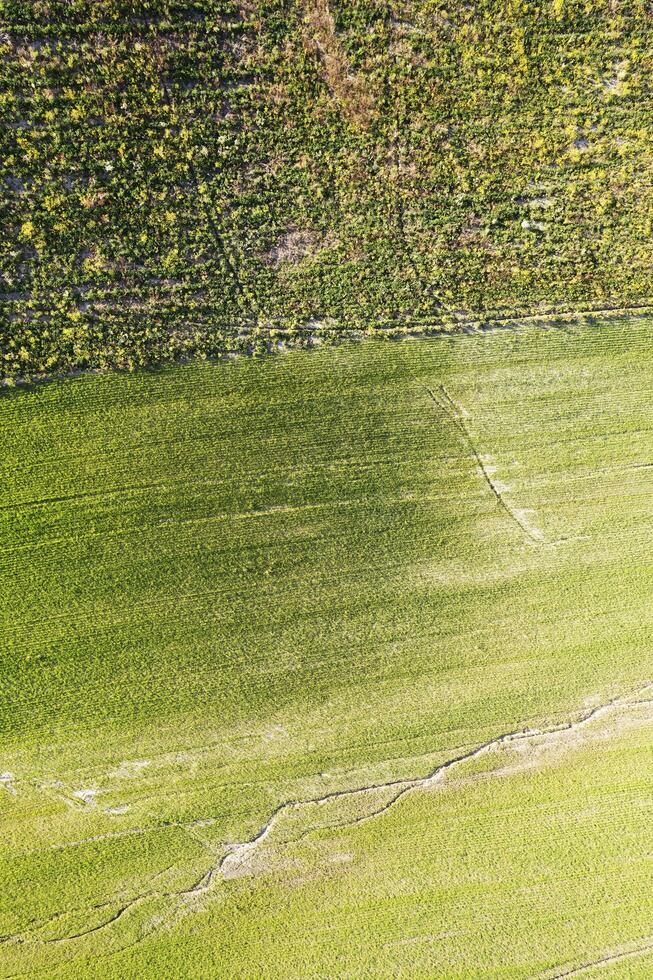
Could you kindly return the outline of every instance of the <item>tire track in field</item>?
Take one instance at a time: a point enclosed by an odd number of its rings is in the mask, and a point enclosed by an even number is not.
[[[561,980],[568,977],[578,976],[594,968],[601,969],[615,963],[640,956],[653,951],[653,935],[627,950],[610,952],[595,960],[586,962],[578,966],[563,970],[563,972],[547,973],[543,975],[543,980]]]
[[[0,512],[15,511],[40,507],[45,507],[60,503],[75,503],[98,498],[118,496],[133,493],[147,492],[153,490],[167,490],[174,489],[181,484],[149,483],[113,487],[92,491],[84,491],[68,494],[43,498],[39,498],[0,505]]]
[[[545,542],[542,533],[531,528],[522,520],[506,500],[491,476],[473,440],[469,429],[459,408],[453,400],[444,385],[440,385],[441,398],[437,397],[431,388],[426,387],[427,392],[434,403],[454,425],[472,454],[478,469],[496,500],[499,506],[510,519],[531,542],[540,545]]]
[[[400,136],[403,126],[398,116],[395,121],[395,135],[392,141],[392,154],[394,165],[398,175],[398,186],[396,196],[396,222],[400,247],[405,260],[410,268],[417,285],[422,294],[433,304],[434,312],[444,311],[444,305],[440,297],[436,295],[433,284],[427,281],[417,263],[414,248],[409,240],[406,227],[406,212],[402,184],[404,166]]]

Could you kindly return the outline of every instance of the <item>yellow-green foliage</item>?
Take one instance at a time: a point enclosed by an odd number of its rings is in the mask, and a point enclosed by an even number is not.
[[[283,338],[405,327],[454,329],[462,320],[538,310],[638,305],[650,297],[652,177],[649,147],[653,33],[648,5],[636,2],[544,2],[389,0],[268,0],[240,5],[233,0],[5,0],[0,8],[1,144],[4,171],[0,202],[6,248],[0,261],[2,377],[15,378],[87,367],[130,366],[231,350],[265,350]]]

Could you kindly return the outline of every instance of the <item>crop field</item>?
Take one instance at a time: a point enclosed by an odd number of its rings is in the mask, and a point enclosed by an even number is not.
[[[375,339],[265,358],[170,366],[134,373],[86,375],[1,393],[0,507],[0,823],[0,977],[123,978],[556,977],[649,977],[653,971],[653,563],[653,319],[633,317],[425,338]]]
[[[410,330],[456,330],[461,324],[548,313],[651,306],[653,166],[649,145],[653,117],[653,14],[642,0],[323,0],[4,0],[0,4],[0,218],[5,246],[0,257],[0,375],[9,381],[109,365],[130,368],[234,350],[262,350],[311,338]]]

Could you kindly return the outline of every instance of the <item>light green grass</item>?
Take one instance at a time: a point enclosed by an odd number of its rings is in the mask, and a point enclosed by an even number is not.
[[[504,759],[493,753],[463,767],[438,792],[417,787],[380,815],[342,830],[332,826],[375,811],[393,798],[387,782],[418,777],[502,733],[578,720],[590,707],[642,690],[651,678],[652,321],[642,319],[604,324],[365,344],[254,361],[180,367],[129,376],[90,376],[2,395],[0,437],[5,448],[0,494],[2,655],[0,671],[2,867],[0,933],[12,937],[0,947],[1,975],[112,976],[526,976],[628,950],[653,934],[650,877],[651,722],[606,718],[595,739],[574,740],[524,770],[478,778]],[[217,871],[206,894],[182,895],[224,856],[226,844],[250,840],[281,805],[372,785],[379,791],[283,812],[253,864],[228,882]],[[613,971],[641,970],[645,955],[614,961]]]

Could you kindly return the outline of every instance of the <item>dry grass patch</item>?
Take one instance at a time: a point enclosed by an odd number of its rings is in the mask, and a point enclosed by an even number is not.
[[[365,80],[353,74],[346,53],[337,33],[334,18],[329,6],[329,0],[302,0],[306,29],[306,44],[317,53],[323,68],[323,78],[330,94],[348,121],[364,129],[369,126],[373,110],[373,97]]]

